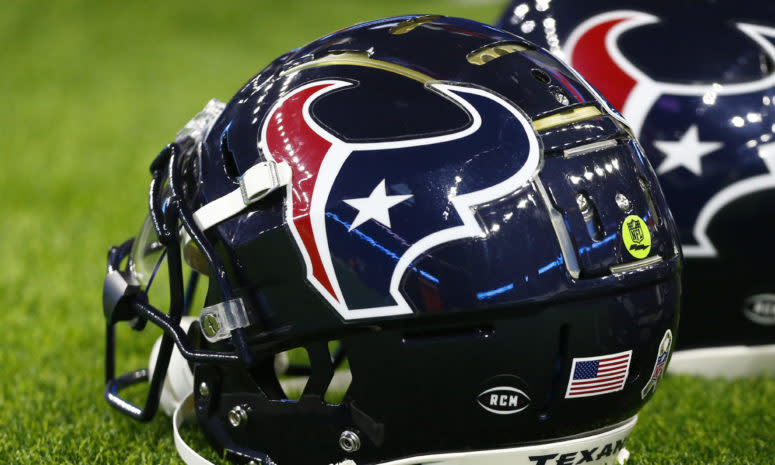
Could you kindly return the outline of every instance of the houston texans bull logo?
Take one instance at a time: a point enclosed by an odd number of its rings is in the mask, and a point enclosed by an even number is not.
[[[748,194],[775,187],[775,144],[773,140],[775,117],[775,72],[751,82],[721,85],[717,83],[689,84],[662,82],[652,79],[626,58],[617,45],[619,37],[627,31],[660,21],[657,17],[637,11],[623,10],[597,15],[583,22],[571,32],[563,50],[569,61],[621,111],[640,140],[659,174],[663,189],[679,226],[684,253],[688,256],[712,257],[718,254],[707,235],[707,229],[715,214],[726,205]],[[775,59],[775,29],[755,25],[738,23],[737,28],[756,43],[771,60]],[[676,134],[656,134],[643,128],[665,127],[680,129]],[[744,114],[734,114],[737,108],[748,108]]]
[[[267,158],[289,163],[293,170],[293,179],[286,189],[286,221],[306,264],[306,278],[345,320],[412,313],[411,309],[399,291],[399,284],[407,268],[420,273],[423,279],[438,279],[411,265],[415,260],[433,247],[461,238],[483,236],[483,232],[475,218],[473,209],[476,205],[502,198],[523,187],[537,171],[540,157],[537,137],[528,119],[508,101],[481,89],[438,83],[426,84],[427,88],[455,102],[469,114],[471,123],[463,129],[449,134],[394,141],[358,143],[344,142],[312,119],[310,107],[322,96],[354,84],[338,80],[324,80],[308,84],[291,91],[274,105],[263,125],[259,146]]]

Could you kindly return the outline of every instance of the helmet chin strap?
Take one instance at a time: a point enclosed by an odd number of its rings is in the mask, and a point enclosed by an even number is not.
[[[189,465],[212,465],[212,463],[193,450],[180,436],[179,427],[185,420],[195,417],[193,391],[193,374],[190,369],[188,363],[175,345],[171,356],[166,377],[164,381],[160,401],[160,407],[167,415],[172,417],[174,440],[177,451],[182,460]],[[158,337],[152,349],[149,361],[149,378],[152,378],[162,338]],[[198,319],[196,317],[184,316],[179,324],[186,333],[192,323]]]
[[[188,419],[195,417],[194,407],[193,390],[184,400],[177,405],[172,416],[174,440],[177,451],[181,459],[188,465],[212,465],[212,463],[200,455],[184,441],[179,432],[180,425]]]
[[[164,381],[160,401],[160,407],[167,415],[172,417],[174,440],[177,451],[181,459],[188,465],[212,465],[212,463],[193,450],[182,438],[179,431],[180,426],[186,420],[195,418],[193,387],[193,375],[186,360],[181,354],[177,347],[174,347],[168,368],[167,375]],[[152,349],[149,362],[149,378],[152,377],[162,338],[158,337]],[[183,330],[187,332],[192,323],[198,319],[196,317],[184,316],[181,321],[180,325]]]

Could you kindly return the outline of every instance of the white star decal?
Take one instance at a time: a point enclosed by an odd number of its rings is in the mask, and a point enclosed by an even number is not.
[[[369,197],[363,198],[345,199],[344,202],[359,211],[358,212],[348,231],[351,231],[366,222],[372,219],[381,223],[389,228],[391,227],[389,212],[390,208],[412,197],[412,195],[396,195],[388,196],[386,192],[385,179],[382,179],[378,185],[374,188]]]
[[[698,129],[696,125],[692,125],[682,137],[679,141],[654,141],[655,146],[666,155],[666,158],[662,161],[657,170],[658,174],[662,174],[682,166],[698,176],[702,176],[701,157],[717,150],[723,146],[723,142],[700,142],[698,134]]]

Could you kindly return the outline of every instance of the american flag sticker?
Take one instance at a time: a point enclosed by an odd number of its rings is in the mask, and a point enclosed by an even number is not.
[[[565,398],[589,397],[605,394],[622,390],[628,375],[632,352],[628,351],[595,357],[574,358],[567,390]]]

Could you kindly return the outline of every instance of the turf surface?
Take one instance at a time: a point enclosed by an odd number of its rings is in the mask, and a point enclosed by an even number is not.
[[[205,1],[57,2],[6,0],[0,3],[0,86],[2,150],[0,157],[0,342],[0,463],[127,463],[150,464],[179,463],[172,442],[169,420],[160,415],[149,425],[140,425],[110,409],[103,401],[103,323],[100,298],[106,249],[135,233],[144,216],[148,165],[153,156],[211,96],[227,100],[250,75],[281,53],[331,31],[360,21],[402,13],[442,13],[491,21],[503,5],[498,2],[402,0],[393,2],[268,0],[238,3]],[[775,379],[762,379],[727,382],[674,377],[666,380],[644,412],[630,443],[634,464],[775,463]],[[127,356],[119,368],[143,367],[155,333],[138,338],[122,337]],[[187,433],[203,445],[194,430]]]

